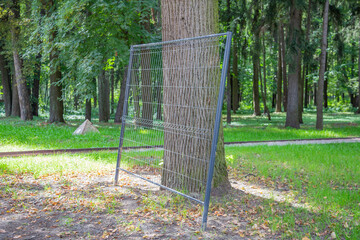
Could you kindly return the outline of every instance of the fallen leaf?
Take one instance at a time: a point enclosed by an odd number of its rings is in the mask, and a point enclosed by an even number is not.
[[[336,239],[336,234],[337,233],[333,232],[331,234],[331,239]]]
[[[306,236],[301,239],[303,240],[311,240]]]
[[[3,229],[0,229],[0,233],[5,233],[7,232]]]

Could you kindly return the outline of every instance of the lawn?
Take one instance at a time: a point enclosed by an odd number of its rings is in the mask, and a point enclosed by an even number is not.
[[[102,123],[94,122],[95,126],[99,129],[100,134],[90,134],[82,136],[73,136],[72,134],[82,121],[72,119],[68,119],[66,124],[47,124],[45,119],[38,118],[33,121],[24,122],[18,119],[10,118],[2,118],[0,121],[0,151],[4,152],[13,151],[39,149],[83,148],[96,147],[117,147],[120,133],[120,125],[109,123]],[[360,136],[360,118],[356,115],[349,113],[329,113],[324,115],[325,130],[321,131],[315,130],[315,113],[304,113],[304,123],[300,130],[284,128],[285,114],[273,114],[271,123],[264,117],[255,117],[251,115],[243,115],[237,114],[233,116],[234,122],[229,125],[224,124],[224,137],[226,142],[241,141],[280,140],[293,139],[328,138],[351,137],[356,137]],[[159,144],[163,144],[160,140]]]

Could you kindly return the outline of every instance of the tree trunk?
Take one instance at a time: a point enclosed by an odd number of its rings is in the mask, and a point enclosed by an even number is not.
[[[235,114],[239,107],[239,97],[238,90],[239,92],[238,73],[238,61],[237,44],[236,39],[234,39],[233,46],[233,55],[232,74],[232,109]]]
[[[87,118],[90,122],[92,118],[91,117],[91,109],[92,111],[91,106],[91,99],[86,99],[85,108],[85,121]]]
[[[18,117],[20,117],[20,108],[18,92],[17,85],[15,78],[16,77],[13,77],[12,84],[12,103],[11,116]]]
[[[61,74],[60,66],[58,54],[58,50],[53,46],[53,47],[50,53],[50,73],[51,71],[50,80],[50,114],[49,121],[50,123],[59,122],[65,122],[63,116],[64,109],[62,95],[62,84],[58,81],[60,81],[62,77]],[[50,42],[51,41],[54,45],[55,38],[57,34],[55,30],[53,30],[51,34]]]
[[[308,72],[308,66],[305,66],[306,70],[305,71],[305,92],[304,107],[307,108],[309,103],[309,99],[310,97],[308,85],[309,85],[308,80],[308,76],[307,78]]]
[[[229,67],[228,72],[226,91],[227,108],[227,115],[226,119],[228,125],[229,124],[231,123],[231,85],[232,79],[230,78],[232,78],[229,73],[230,73],[230,69]]]
[[[114,122],[116,123],[120,123],[122,122],[123,108],[124,103],[125,99],[126,82],[127,76],[128,67],[125,67],[123,76],[121,80],[120,95],[119,100],[117,106],[117,110],[116,110]]]
[[[94,90],[93,101],[94,99],[93,103],[93,107],[96,108],[97,106],[98,101],[97,96],[98,95],[97,92],[98,91],[97,87],[97,83],[96,78],[93,78],[92,81],[92,83],[94,87]]]
[[[279,37],[278,52],[278,61],[277,80],[277,84],[276,103],[276,112],[280,112],[282,111],[281,107],[282,97],[282,55],[281,38]],[[282,31],[281,26],[279,26],[279,36],[280,36],[280,32]]]
[[[268,116],[268,120],[271,120],[270,112],[267,106],[267,102],[266,100],[267,96],[266,91],[267,91],[266,82],[266,53],[265,38],[265,34],[263,37],[263,82],[260,74],[261,88],[262,96],[263,100],[264,110],[264,114],[266,114]],[[259,68],[260,70],[260,65]]]
[[[79,95],[76,89],[76,87],[73,92],[74,102],[74,107],[77,112],[79,105]]]
[[[298,103],[299,99],[298,92],[299,94],[298,88],[300,79],[301,63],[300,35],[301,31],[301,11],[297,5],[297,0],[291,0],[290,14],[289,37],[289,47],[288,45],[290,59],[289,66],[288,86],[287,109],[286,120],[285,127],[300,128],[299,117]]]
[[[114,112],[114,98],[115,84],[115,80],[114,65],[110,72],[110,77],[111,93],[110,109],[110,113],[113,114]]]
[[[208,163],[204,162],[194,161],[194,159],[203,158],[209,154],[211,146],[211,142],[196,138],[170,132],[165,129],[164,134],[164,169],[161,181],[163,185],[192,192],[199,192],[205,190],[202,185],[197,182],[190,179],[182,179],[182,173],[186,173],[187,176],[193,176],[201,182],[205,182]],[[218,1],[214,0],[186,0],[177,2],[161,0],[162,16],[162,31],[163,41],[210,34],[218,32]],[[186,99],[179,90],[173,91],[167,88],[164,92],[164,119],[165,123],[204,129],[212,125],[213,120],[207,117],[210,111],[198,110],[198,114],[188,114],[184,115],[182,111],[189,111],[178,107],[175,113],[173,106],[184,106]],[[220,126],[215,165],[212,185],[224,190],[230,186],[225,159],[224,148],[223,128],[221,122]],[[172,74],[168,71],[164,71],[164,86],[174,86],[179,83],[185,86],[192,84],[196,81],[195,86],[203,86],[210,87],[219,86],[218,78],[220,75],[220,71],[208,78],[194,76],[187,79],[181,79],[181,71],[177,74]],[[186,67],[193,67],[193,62],[206,61],[212,61],[214,65],[219,64],[219,57],[211,58],[206,58],[208,49],[203,49],[195,59],[188,59],[187,51],[181,52],[167,52],[163,57],[164,68],[171,67],[167,64],[174,64]],[[213,92],[214,96],[205,95],[209,97],[209,101],[217,99],[217,93]],[[200,100],[205,96],[204,93],[199,93],[196,97]],[[173,62],[167,61],[167,58],[171,58]]]
[[[324,77],[326,61],[327,36],[328,32],[328,18],[329,4],[329,0],[326,0],[325,2],[323,20],[323,29],[321,47],[320,64],[319,79],[318,83],[317,100],[317,112],[316,129],[321,130],[323,129],[323,105],[324,83]]]
[[[18,50],[18,44],[20,32],[20,28],[17,21],[20,19],[20,8],[19,4],[17,0],[13,1],[13,6],[12,11],[13,11],[11,27],[11,32],[12,48],[14,63],[14,68],[15,78],[17,86],[19,98],[20,111],[20,115],[22,120],[32,120],[33,118],[31,110],[30,102],[30,98],[25,77],[23,76],[22,69],[22,62],[19,55]]]
[[[109,97],[110,92],[109,85],[109,80],[106,76],[105,74],[106,74],[104,69],[103,68],[100,72],[98,79],[98,90],[99,110],[99,121],[102,122],[108,122],[110,114]]]
[[[278,94],[274,93],[272,95],[272,108],[274,109],[276,106],[276,99],[277,95]]]
[[[323,98],[324,102],[323,105],[326,110],[328,107],[328,79],[324,77],[324,96],[323,94],[324,100]],[[326,52],[325,63],[325,72],[329,71],[328,70],[328,56]]]
[[[41,67],[41,63],[42,55],[40,50],[36,57],[34,69],[34,73],[33,84],[31,94],[31,98],[32,114],[35,116],[39,116],[38,109],[39,111],[39,95],[40,85]],[[40,11],[40,15],[41,17],[45,16],[45,9],[42,7]],[[41,45],[42,41],[39,33],[38,40],[38,45]],[[40,27],[42,23],[40,19],[39,22]]]
[[[36,59],[34,73],[33,83],[32,90],[32,114],[35,116],[39,116],[38,112],[39,106],[39,94],[41,67],[41,59],[42,57],[40,53],[36,56]]]
[[[357,109],[356,114],[360,114],[360,36],[359,39],[359,48],[358,63],[358,84],[359,82],[358,91],[359,96],[358,101],[358,111]]]
[[[56,37],[57,35],[57,31],[53,25],[54,28],[51,31],[49,41],[51,42],[52,46],[50,53],[50,95],[49,123],[60,122],[65,122],[63,117],[64,109],[62,94],[62,83],[60,82],[62,77],[61,73],[59,57],[58,50],[55,44]],[[49,11],[56,11],[57,6],[56,5],[56,1],[50,0],[48,3],[51,10]]]
[[[0,43],[0,65],[1,77],[3,89],[2,88],[5,108],[5,116],[7,117],[11,115],[12,103],[11,83],[10,72],[10,70],[8,66],[8,63],[4,55],[2,54],[3,50],[3,49]]]
[[[313,103],[315,107],[317,104],[317,85],[318,84],[314,83],[313,88],[313,93],[314,91],[313,96]]]
[[[298,92],[298,111],[299,123],[303,124],[302,112],[303,114],[303,102],[304,84],[304,79],[301,73],[301,68],[302,66],[300,61],[299,79]]]
[[[253,25],[252,27],[254,39],[254,43],[252,51],[253,71],[253,99],[254,115],[256,116],[260,116],[261,114],[260,110],[259,83],[259,73],[260,59],[259,52],[261,47],[260,40],[260,36],[259,15],[259,5],[258,1],[255,1],[254,6],[255,4],[255,10],[254,14]]]
[[[307,46],[306,50],[305,48],[304,61],[304,69],[305,77],[304,75],[305,81],[305,95],[304,104],[306,109],[308,106],[309,101],[309,97],[308,90],[309,92],[308,85],[308,76],[307,76],[309,72],[309,63],[308,63],[311,56]],[[306,44],[309,44],[309,36],[311,25],[311,14],[312,0],[309,0],[307,12],[306,34]]]
[[[286,50],[284,32],[284,27],[282,22],[281,25],[280,37],[281,45],[281,65],[282,71],[283,89],[283,102],[284,112],[288,111],[287,110],[288,93],[288,89],[287,70],[287,65],[285,55]]]

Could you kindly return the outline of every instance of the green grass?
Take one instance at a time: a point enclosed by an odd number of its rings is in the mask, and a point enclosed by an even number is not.
[[[229,165],[235,169],[236,175],[240,177],[248,173],[253,173],[259,178],[263,179],[262,183],[272,187],[275,187],[281,184],[285,185],[297,193],[297,198],[304,203],[308,203],[311,209],[321,215],[321,221],[333,222],[334,218],[349,222],[354,229],[353,233],[356,239],[360,239],[360,227],[358,226],[360,219],[360,157],[359,155],[360,143],[344,143],[342,144],[307,145],[269,146],[237,147],[230,147],[226,148],[226,153]],[[341,226],[336,225],[337,231],[345,233],[348,229],[341,230]]]
[[[68,119],[66,124],[47,124],[45,119],[38,118],[33,121],[24,122],[16,118],[2,118],[0,121],[0,151],[4,152],[9,151],[40,149],[82,148],[95,147],[117,147],[120,133],[120,125],[111,123],[93,123],[99,130],[101,134],[92,133],[85,135],[72,135],[76,128],[81,124],[81,120]],[[315,130],[315,124],[316,116],[312,113],[304,113],[304,123],[300,130],[284,128],[285,114],[273,114],[271,123],[264,117],[255,117],[251,115],[243,115],[237,114],[233,116],[234,122],[224,127],[224,137],[226,142],[239,141],[281,140],[292,139],[325,138],[352,137],[356,137],[360,136],[360,117],[351,113],[327,114],[324,115],[325,130],[321,131]],[[140,134],[133,134],[135,139],[146,138],[150,139],[158,132],[146,130],[142,130]],[[152,144],[162,144],[163,139],[158,135],[158,140]]]
[[[51,174],[70,174],[74,172],[80,172],[84,173],[99,170],[104,170],[115,169],[115,165],[117,153],[113,152],[94,152],[96,153],[76,154],[48,155],[42,156],[30,156],[14,158],[6,158],[0,159],[0,176],[3,174],[30,174],[37,178]]]

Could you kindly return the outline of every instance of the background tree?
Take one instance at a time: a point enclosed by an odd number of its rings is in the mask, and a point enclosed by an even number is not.
[[[14,66],[15,77],[18,93],[19,99],[20,113],[21,119],[26,120],[31,120],[33,119],[30,103],[30,97],[27,89],[27,85],[26,80],[23,74],[22,64],[22,60],[20,57],[19,50],[20,26],[19,28],[20,14],[20,7],[19,2],[16,0],[12,2],[10,15],[11,23],[11,37]]]
[[[316,129],[322,130],[323,128],[323,98],[324,90],[323,92],[324,84],[324,75],[325,71],[326,55],[327,42],[328,28],[328,20],[329,4],[329,0],[326,0],[324,5],[323,22],[323,29],[321,46],[320,67],[318,86],[317,97],[317,114]]]
[[[298,104],[299,98],[299,93],[298,89],[301,73],[301,44],[300,40],[301,30],[301,22],[302,12],[297,0],[292,0],[290,7],[290,13],[289,36],[289,45],[288,50],[289,60],[289,74],[288,78],[289,86],[288,84],[287,108],[286,121],[285,126],[287,127],[300,128]]]

